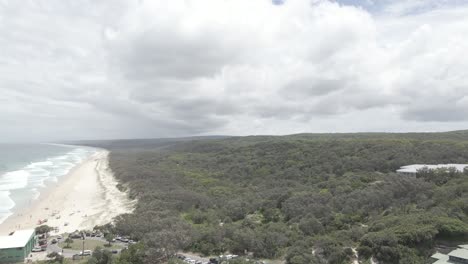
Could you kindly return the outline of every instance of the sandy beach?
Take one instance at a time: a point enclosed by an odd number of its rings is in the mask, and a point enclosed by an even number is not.
[[[114,217],[121,214],[131,212],[135,203],[134,201],[129,200],[127,194],[119,191],[116,187],[117,182],[108,166],[108,151],[101,150],[96,153],[86,160],[72,169],[68,174],[60,178],[57,183],[49,183],[49,186],[43,189],[38,199],[31,202],[29,206],[15,210],[14,214],[4,221],[0,226],[0,235],[5,235],[13,231],[20,229],[34,228],[38,226],[40,220],[47,220],[46,224],[52,227],[58,227],[57,233],[66,233],[84,229],[91,229],[96,225],[101,225],[111,222]]]

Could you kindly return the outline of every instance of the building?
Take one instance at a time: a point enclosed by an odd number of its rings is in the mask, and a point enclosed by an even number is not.
[[[416,176],[418,170],[425,168],[427,168],[431,170],[440,169],[445,169],[454,168],[459,172],[464,172],[464,170],[468,165],[468,164],[440,164],[436,165],[418,164],[412,164],[414,165],[409,165],[401,167],[401,168],[396,171],[399,175],[406,176]]]
[[[7,236],[0,236],[0,263],[9,263],[24,262],[24,259],[28,257],[34,247],[36,243],[35,229],[29,229],[27,230],[19,230]]]
[[[459,248],[452,251],[449,254],[445,255],[447,254],[436,253],[430,257],[436,260],[433,264],[468,264],[468,245],[460,245]]]

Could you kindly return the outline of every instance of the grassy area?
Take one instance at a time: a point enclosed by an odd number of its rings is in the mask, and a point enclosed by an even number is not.
[[[85,240],[84,241],[84,246],[85,250],[93,250],[98,246],[99,246],[106,249],[122,249],[122,246],[112,243],[111,242],[111,247],[107,247],[108,242],[106,242],[98,240],[87,239]],[[79,239],[73,239],[74,243],[70,243],[71,248],[67,248],[69,249],[76,250],[80,250],[80,252],[83,248],[83,240]],[[66,243],[62,241],[59,243],[59,247],[64,248],[65,248],[66,244]]]

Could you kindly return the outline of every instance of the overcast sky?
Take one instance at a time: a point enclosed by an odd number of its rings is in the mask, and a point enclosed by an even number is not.
[[[146,1],[116,0],[0,0],[0,141],[45,141],[77,139],[136,138],[206,135],[288,134],[306,132],[409,131],[442,131],[468,128],[468,6],[464,0],[345,0],[338,1],[282,0],[150,0]]]

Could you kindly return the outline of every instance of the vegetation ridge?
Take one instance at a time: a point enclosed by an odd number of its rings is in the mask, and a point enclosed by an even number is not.
[[[468,173],[438,172],[427,177],[405,177],[394,173],[400,166],[411,164],[468,163],[468,131],[441,133],[413,133],[397,134],[375,133],[339,134],[301,134],[286,136],[260,136],[202,139],[165,142],[162,147],[132,146],[130,139],[125,146],[108,144],[107,148],[111,149],[110,166],[121,183],[138,202],[135,212],[118,218],[115,224],[115,232],[127,235],[140,242],[144,252],[140,257],[143,264],[145,259],[166,259],[179,250],[187,250],[206,255],[219,255],[227,252],[259,259],[284,259],[288,264],[323,263],[349,263],[358,256],[363,264],[372,257],[381,263],[426,263],[436,247],[453,245],[468,241]]]

